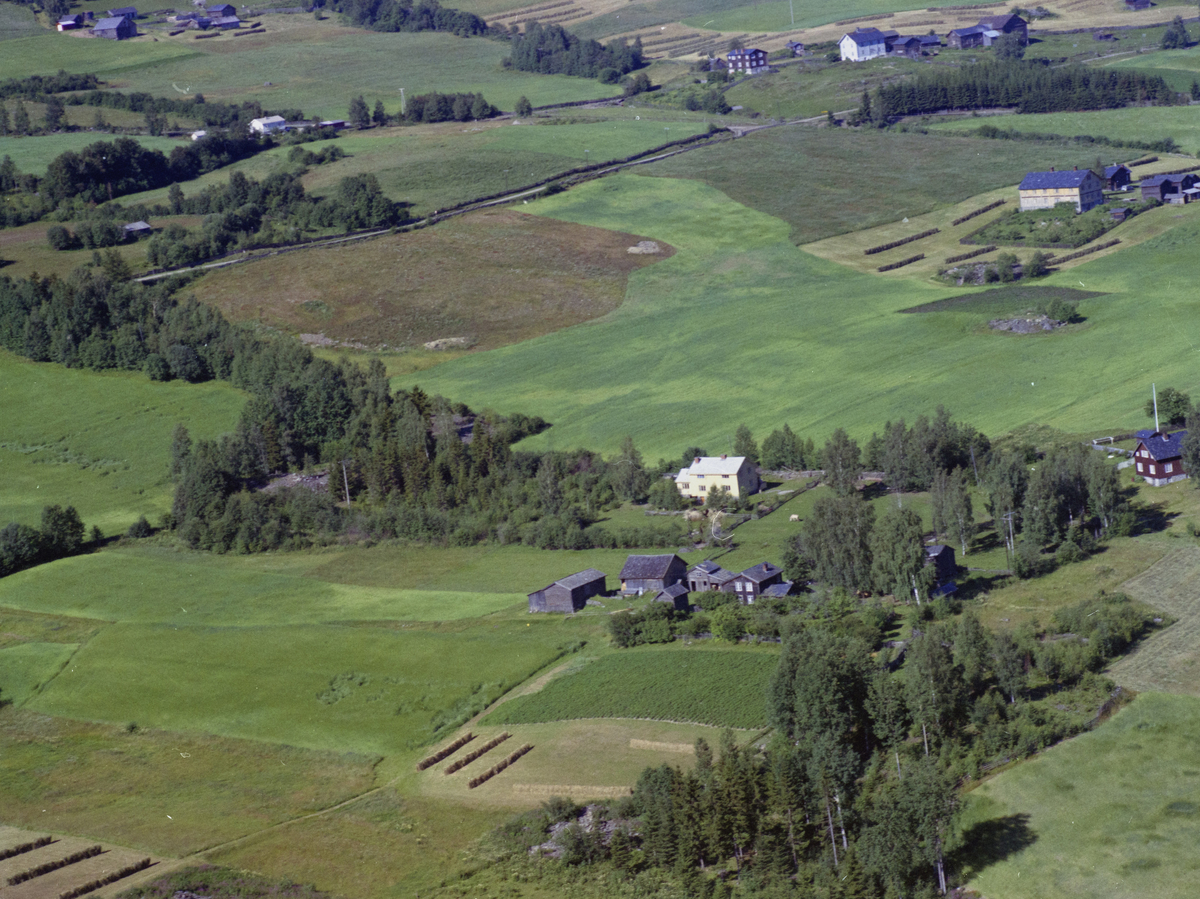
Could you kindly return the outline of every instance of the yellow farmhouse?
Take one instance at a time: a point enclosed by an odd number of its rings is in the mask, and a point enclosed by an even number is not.
[[[1087,170],[1056,171],[1052,170],[1047,172],[1032,172],[1027,174],[1019,186],[1020,211],[1052,208],[1064,203],[1072,205],[1077,212],[1084,212],[1104,203],[1103,182],[1094,172]]]
[[[718,457],[696,457],[689,468],[681,469],[674,482],[682,496],[700,499],[705,499],[712,488],[727,491],[736,499],[758,492],[759,482],[756,468],[744,457],[723,455]]]

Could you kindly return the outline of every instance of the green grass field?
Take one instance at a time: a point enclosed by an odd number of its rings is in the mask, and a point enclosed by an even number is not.
[[[483,721],[490,725],[533,723],[576,718],[647,718],[744,728],[760,727],[766,724],[766,688],[777,663],[777,654],[769,649],[753,653],[738,650],[684,649],[676,647],[668,650],[654,649],[630,650],[606,656],[573,673],[559,676],[538,692],[508,701]]]
[[[928,126],[933,133],[954,133],[972,131],[985,124],[1026,133],[1042,133],[1068,136],[1085,135],[1102,136],[1116,140],[1153,141],[1173,137],[1186,152],[1194,154],[1200,150],[1200,107],[1133,107],[1104,111],[1018,115],[978,118],[966,117],[944,122],[931,122]],[[1102,159],[1106,165],[1146,155],[1144,151],[1102,146],[1097,146],[1091,154]]]
[[[40,33],[42,29],[38,24],[31,9],[12,3],[2,3],[0,7],[0,41],[7,41],[16,38],[26,37]]]
[[[982,784],[968,795],[963,828],[978,848],[964,853],[969,886],[992,899],[1060,899],[1083,896],[1102,896],[1119,899],[1149,896],[1178,899],[1190,896],[1199,866],[1193,849],[1200,836],[1200,767],[1196,763],[1195,745],[1200,738],[1200,703],[1189,697],[1145,693],[1101,728],[1048,750],[1043,754]]]
[[[88,145],[99,142],[112,142],[120,136],[100,133],[72,132],[39,136],[20,137],[8,136],[0,137],[0,160],[5,156],[11,157],[18,170],[25,173],[43,175],[48,164],[56,157],[69,150],[78,152]],[[147,148],[160,150],[168,156],[172,149],[181,145],[180,141],[170,138],[141,135],[131,138]]]
[[[381,98],[390,113],[399,112],[401,87],[409,97],[430,92],[481,92],[493,104],[510,111],[522,94],[535,105],[612,96],[615,90],[594,80],[564,76],[544,76],[501,69],[499,60],[508,53],[505,43],[481,38],[465,39],[442,33],[385,34],[340,27],[331,19],[317,24],[311,17],[279,17],[268,21],[268,34],[234,41],[221,39],[194,43],[182,37],[154,45],[176,48],[176,55],[127,65],[107,79],[113,87],[174,97],[173,85],[223,102],[259,101],[266,108],[300,108],[308,115],[345,118],[351,98],[362,92],[371,106]]]
[[[1173,89],[1181,91],[1189,90],[1193,81],[1200,77],[1200,59],[1193,50],[1160,50],[1102,62],[1108,68],[1149,70],[1162,76]]]
[[[109,534],[122,531],[142,514],[156,518],[169,508],[172,488],[168,477],[170,437],[177,423],[185,423],[194,436],[214,437],[233,429],[243,401],[242,394],[226,384],[153,383],[140,373],[102,373],[66,369],[57,365],[32,363],[0,350],[0,405],[5,423],[0,435],[0,522],[39,523],[42,506],[54,503],[76,506],[88,527],[95,524]]]
[[[893,58],[873,60],[862,63],[827,64],[814,62],[782,68],[778,72],[746,80],[725,92],[727,103],[777,118],[815,117],[830,111],[838,112],[859,107],[863,90],[873,90],[881,83],[918,70],[922,64],[917,61]]]
[[[106,80],[131,67],[138,67],[167,60],[179,60],[198,52],[189,46],[162,41],[155,42],[148,38],[118,41],[88,39],[69,33],[50,32],[39,28],[38,33],[5,41],[4,52],[0,57],[0,78],[23,78],[35,74],[53,74],[61,68],[71,72],[96,73]],[[164,86],[168,92],[171,88],[169,80]]]
[[[479,405],[543,415],[555,427],[527,443],[532,447],[584,445],[614,451],[623,434],[631,434],[647,458],[674,457],[685,444],[724,448],[742,420],[762,436],[783,422],[820,443],[837,425],[864,439],[890,419],[931,412],[939,404],[992,435],[1032,422],[1051,422],[1068,432],[1142,426],[1142,396],[1150,380],[1193,388],[1187,363],[1193,347],[1183,328],[1164,331],[1161,321],[1185,321],[1196,312],[1195,300],[1173,288],[1192,279],[1196,263],[1186,249],[1200,225],[1190,222],[1140,245],[1052,277],[1046,282],[1112,294],[1081,305],[1088,327],[1031,341],[979,330],[977,318],[968,314],[896,315],[897,311],[964,292],[851,272],[793,248],[786,223],[746,208],[694,181],[618,175],[530,205],[529,209],[566,220],[612,228],[631,227],[678,248],[675,257],[633,274],[625,304],[603,319],[513,347],[465,357],[420,374],[421,386]],[[1154,363],[1141,378],[1114,377],[1124,360],[1142,367],[1152,346]],[[703,420],[694,415],[697,401],[706,404]],[[855,348],[872,346],[867,357]]]

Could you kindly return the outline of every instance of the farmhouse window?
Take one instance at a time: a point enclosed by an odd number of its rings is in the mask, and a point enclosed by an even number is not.
[[[1140,461],[1137,464],[1137,471],[1142,473],[1143,469],[1143,465]]]
[[[1155,464],[1151,464],[1149,468],[1149,470],[1151,474],[1155,474],[1157,473]]]
[[[728,480],[730,476],[728,475],[722,475],[722,478]]]
[[[1165,472],[1169,473],[1173,471],[1173,463],[1167,463],[1165,467]]]

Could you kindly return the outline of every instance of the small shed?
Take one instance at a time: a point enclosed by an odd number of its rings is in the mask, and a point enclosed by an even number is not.
[[[720,591],[735,577],[734,573],[726,570],[712,560],[705,560],[692,568],[687,574],[686,579],[691,591],[696,592]]]
[[[890,43],[891,51],[894,55],[916,58],[920,56],[922,47],[920,38],[913,36],[900,36]]]
[[[683,580],[687,571],[687,564],[675,554],[661,555],[629,555],[620,575],[622,595],[640,595],[647,592],[657,593]]]
[[[655,595],[654,601],[658,602],[671,603],[677,611],[682,611],[686,612],[690,609],[689,592],[686,586],[682,583],[678,583],[666,588]]]
[[[1127,207],[1120,206],[1112,208],[1109,212],[1110,218],[1117,222],[1124,222],[1127,217],[1128,217],[1129,211]]]
[[[102,19],[96,22],[92,32],[93,36],[114,40],[126,39],[137,36],[137,27],[131,18],[123,16]]]
[[[126,239],[135,239],[152,234],[153,230],[151,225],[145,221],[139,220],[139,221],[128,223],[123,226]]]
[[[120,8],[107,10],[108,17],[127,17],[131,19],[136,19],[138,15],[138,10],[134,7],[129,6]]]
[[[968,49],[985,46],[985,33],[988,29],[977,26],[967,28],[955,29],[948,33],[946,42],[948,47],[955,49]]]
[[[772,598],[776,599],[786,597],[792,594],[794,590],[794,582],[790,581],[782,581],[772,585],[763,590],[760,596],[764,598]]]
[[[925,547],[926,565],[931,566],[934,571],[936,586],[940,586],[948,582],[952,582],[957,575],[957,567],[954,549],[948,545],[937,544]]]
[[[67,15],[60,18],[57,23],[57,30],[61,32],[69,30],[74,30],[80,27],[84,20],[82,13],[81,14]]]
[[[785,48],[791,52],[794,57],[801,57],[805,55],[805,46],[803,43],[796,41],[789,41],[785,44]]]
[[[606,593],[606,574],[595,569],[588,569],[558,580],[544,588],[528,595],[530,612],[550,612],[573,613],[585,608],[588,598]]]
[[[1132,170],[1127,166],[1123,164],[1116,164],[1105,167],[1104,176],[1106,189],[1111,191],[1116,190],[1121,190],[1127,187],[1132,181]]]

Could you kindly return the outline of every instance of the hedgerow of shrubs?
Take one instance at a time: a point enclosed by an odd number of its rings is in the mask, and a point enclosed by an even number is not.
[[[973,251],[949,257],[944,260],[945,264],[952,264],[958,262],[967,260],[996,250],[997,246],[993,244],[988,245]]]
[[[471,779],[468,783],[469,788],[473,789],[481,785],[493,777],[500,773],[534,748],[531,744],[526,744],[514,752],[487,771],[476,777]]]
[[[111,884],[148,868],[153,864],[151,858],[144,858],[138,862],[128,865],[101,878],[96,879],[60,894],[58,899],[77,899],[104,886]]]
[[[469,732],[437,752],[421,760],[417,765],[417,770],[422,771],[443,760],[469,742],[475,739],[475,735]]]
[[[0,852],[0,861],[17,856],[51,844],[54,840],[52,836],[44,836],[36,840],[15,846]],[[4,87],[0,84],[0,93]]]
[[[36,867],[21,872],[6,879],[9,886],[14,886],[43,875],[101,854],[103,850],[100,845],[95,845],[57,860],[45,863]]]
[[[878,267],[876,271],[884,272],[900,268],[921,260],[925,258],[925,254],[922,253],[902,260]]]
[[[977,216],[985,213],[999,207],[1007,202],[1005,199],[1001,199],[964,215],[952,221],[952,225],[956,226],[965,222]]]
[[[504,732],[486,743],[482,746],[460,759],[453,763],[444,770],[444,775],[449,775],[454,773],[476,760],[502,743],[510,738],[511,734]]]

